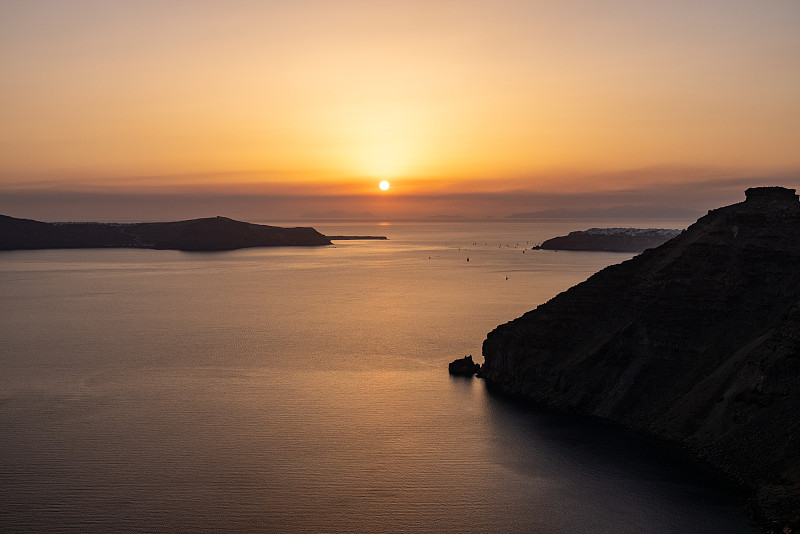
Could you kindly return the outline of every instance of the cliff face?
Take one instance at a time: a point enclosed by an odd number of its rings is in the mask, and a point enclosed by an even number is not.
[[[560,409],[608,418],[640,431],[681,444],[754,489],[756,501],[767,517],[784,519],[800,513],[800,327],[800,203],[793,190],[781,188],[749,188],[745,202],[711,211],[679,236],[628,261],[607,268],[519,318],[496,328],[484,342],[482,376],[507,391],[518,393]]]
[[[208,218],[169,222],[149,223],[48,223],[0,215],[0,250],[67,248],[90,248],[123,247],[166,249],[189,251],[214,251],[253,247],[278,246],[307,246],[330,245],[329,239],[311,227],[286,228],[246,223],[222,217]]]

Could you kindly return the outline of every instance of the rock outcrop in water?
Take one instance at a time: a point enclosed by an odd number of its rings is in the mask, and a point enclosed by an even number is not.
[[[632,228],[593,228],[583,231],[574,231],[565,236],[554,237],[543,242],[536,249],[626,252],[641,252],[647,249],[659,246],[670,239],[680,234],[681,230],[650,228],[646,229]]]
[[[484,342],[482,376],[503,390],[522,395],[558,409],[607,418],[644,433],[678,443],[751,488],[758,508],[768,519],[787,520],[800,514],[800,277],[800,203],[794,190],[775,187],[747,189],[746,201],[709,212],[679,236],[618,265],[608,267],[523,316],[494,329]]]
[[[480,369],[480,365],[474,362],[472,356],[471,355],[455,360],[449,364],[448,370],[451,375],[473,377]]]
[[[91,248],[124,247],[179,250],[186,251],[217,251],[253,247],[286,246],[308,246],[331,245],[330,239],[309,227],[287,228],[247,223],[223,217],[206,218],[171,222],[147,223],[48,223],[0,215],[0,250],[71,248]]]

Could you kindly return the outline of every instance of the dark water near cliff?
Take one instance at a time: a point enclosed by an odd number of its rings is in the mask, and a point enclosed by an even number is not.
[[[339,242],[335,247],[262,249],[206,254],[143,250],[61,250],[0,253],[0,532],[492,532],[665,533],[754,532],[734,495],[698,466],[653,444],[597,423],[538,412],[487,393],[481,381],[449,378],[445,364],[467,353],[479,357],[485,333],[629,254],[529,251],[522,248],[556,234],[589,226],[584,222],[555,225],[498,223],[481,227],[468,224],[395,225],[369,228],[316,225],[326,234],[387,234],[391,241]]]

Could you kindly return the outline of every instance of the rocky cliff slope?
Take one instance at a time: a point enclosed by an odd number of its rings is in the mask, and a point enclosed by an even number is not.
[[[151,223],[48,223],[0,215],[0,250],[68,248],[132,247],[137,248],[170,249],[188,251],[214,251],[253,247],[278,246],[311,246],[332,244],[328,238],[310,227],[286,228],[246,223],[223,217],[206,218],[183,221]]]
[[[484,342],[482,375],[497,386],[563,410],[608,418],[642,432],[681,444],[751,488],[757,505],[766,517],[783,520],[800,514],[800,204],[794,190],[774,187],[747,189],[745,202],[711,211],[675,238],[628,261],[607,268],[519,318],[494,329]]]

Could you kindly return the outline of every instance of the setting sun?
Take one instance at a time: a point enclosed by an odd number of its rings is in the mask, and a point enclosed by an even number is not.
[[[740,179],[769,186],[800,173],[800,78],[795,74],[800,47],[800,2],[711,2],[644,2],[617,0],[601,10],[596,2],[442,1],[409,0],[405,2],[239,0],[234,10],[219,2],[58,2],[0,2],[0,214],[53,220],[190,218],[214,213],[249,220],[292,220],[308,213],[371,213],[378,219],[439,216],[498,217],[556,209],[576,210],[663,204],[674,215],[730,203],[741,197]]]

